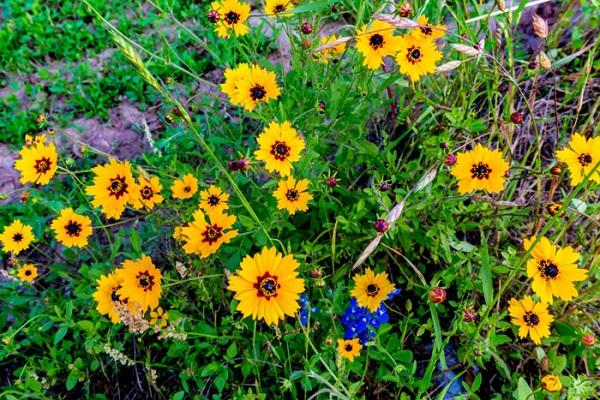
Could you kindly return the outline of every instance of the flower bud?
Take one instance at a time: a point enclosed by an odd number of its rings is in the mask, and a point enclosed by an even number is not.
[[[338,182],[336,178],[332,176],[332,177],[327,178],[326,182],[327,186],[331,188],[336,186]]]
[[[389,190],[390,187],[389,183],[385,182],[382,182],[379,187],[379,190],[384,192]]]
[[[310,273],[311,278],[318,279],[316,278],[321,278],[323,277],[323,273],[322,269],[318,268],[314,268]]]
[[[548,34],[548,26],[547,21],[538,15],[534,13],[532,20],[532,24],[533,30],[536,35],[542,39],[546,38]]]
[[[241,171],[247,171],[249,168],[249,160],[246,158],[242,158],[237,161],[238,165],[238,169]]]
[[[471,307],[466,307],[463,311],[463,319],[465,322],[472,323],[474,322],[477,323],[480,321],[480,315],[474,311],[475,310]]]
[[[445,289],[440,287],[435,287],[430,290],[429,295],[429,300],[437,305],[446,301],[447,294]]]
[[[320,100],[319,100],[317,104],[317,111],[321,113],[324,113],[326,110],[326,105],[324,101]]]
[[[42,124],[46,122],[47,120],[47,119],[46,115],[42,114],[40,114],[36,117],[36,121],[38,124]]]
[[[324,279],[320,278],[319,278],[315,280],[315,286],[319,288],[321,288],[325,287],[326,284]]]
[[[515,124],[519,125],[520,124],[524,121],[524,115],[517,111],[511,115],[511,121]]]
[[[300,29],[303,34],[307,35],[312,33],[313,32],[313,28],[312,24],[308,23],[309,22],[305,22],[302,24]]]
[[[444,163],[449,166],[451,166],[455,165],[457,160],[457,156],[455,154],[449,153],[451,154],[447,154],[444,159]]]
[[[412,12],[412,8],[410,4],[408,3],[404,3],[399,7],[398,12],[399,16],[403,18],[408,18],[411,16]]]
[[[581,340],[582,344],[585,346],[590,347],[594,345],[595,343],[595,335],[591,333],[586,333],[582,335]]]
[[[220,18],[218,11],[214,10],[210,10],[207,15],[207,18],[209,22],[214,23],[218,22]]]
[[[561,174],[562,170],[562,169],[559,165],[555,165],[557,166],[552,167],[550,171],[552,175],[553,175],[557,176]]]
[[[374,223],[374,227],[377,232],[381,233],[385,233],[388,229],[388,224],[385,220],[381,219],[379,219]]]
[[[20,196],[21,203],[22,202],[26,202],[29,198],[29,193],[27,191],[23,191]]]

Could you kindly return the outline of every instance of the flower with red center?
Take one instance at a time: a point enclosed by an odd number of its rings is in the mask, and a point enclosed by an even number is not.
[[[219,249],[221,245],[227,243],[238,234],[238,230],[231,229],[236,220],[235,216],[226,214],[221,210],[212,211],[205,213],[200,209],[193,213],[194,220],[187,225],[181,228],[181,235],[184,242],[183,249],[188,254],[195,254],[203,258],[205,258],[214,253]]]
[[[101,208],[105,215],[109,218],[118,219],[124,211],[127,204],[133,205],[137,200],[139,193],[131,171],[131,166],[129,162],[121,162],[111,158],[108,164],[94,167],[92,171],[95,175],[93,179],[93,184],[86,187],[86,193],[93,197],[92,202],[92,206]]]
[[[153,309],[157,307],[162,293],[161,283],[162,277],[160,270],[155,267],[150,256],[144,256],[137,261],[127,260],[123,263],[122,268],[117,270],[117,277],[121,282],[121,287],[115,292],[120,299],[127,298],[129,303],[135,304],[139,304],[140,311],[144,312],[149,308]]]
[[[283,123],[271,122],[256,139],[259,147],[254,153],[257,159],[265,162],[266,169],[271,172],[278,172],[283,176],[287,176],[291,174],[292,168],[292,163],[300,160],[300,154],[305,146],[304,140],[298,134],[289,121],[284,121]]]
[[[306,190],[308,189],[309,181],[305,179],[301,179],[296,181],[294,177],[290,176],[285,180],[281,180],[279,183],[277,188],[274,193],[274,196],[277,200],[278,209],[283,210],[283,209],[287,210],[290,215],[294,214],[298,211],[308,211],[308,202],[314,197]]]

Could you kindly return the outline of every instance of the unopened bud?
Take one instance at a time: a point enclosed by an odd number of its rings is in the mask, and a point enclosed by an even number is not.
[[[590,333],[586,333],[582,335],[581,340],[582,344],[585,346],[590,347],[594,345],[595,343],[595,335],[594,335]]]
[[[312,33],[313,32],[313,28],[312,24],[308,23],[309,22],[305,22],[302,24],[300,29],[303,34],[307,35]]]
[[[377,232],[381,233],[385,233],[388,229],[388,224],[385,220],[381,219],[378,219],[374,224],[374,228]]]
[[[411,16],[412,12],[412,8],[410,4],[408,3],[404,3],[399,7],[398,12],[399,16],[403,18],[408,18]]]
[[[523,123],[524,119],[524,117],[519,111],[515,112],[511,115],[511,121],[515,124],[519,125],[519,124]]]
[[[444,163],[449,166],[451,166],[455,165],[457,160],[457,156],[455,154],[451,153],[449,154],[447,154],[444,158]]]
[[[210,10],[207,15],[207,18],[209,22],[214,23],[218,22],[220,18],[218,11],[214,10]]]
[[[536,35],[542,39],[546,38],[548,34],[548,26],[547,21],[538,15],[534,14],[532,21],[533,30]]]
[[[440,287],[435,287],[430,290],[429,295],[429,300],[437,305],[446,301],[447,294],[445,289]]]

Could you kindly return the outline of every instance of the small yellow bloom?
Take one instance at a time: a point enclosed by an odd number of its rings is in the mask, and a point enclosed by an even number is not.
[[[218,13],[219,19],[216,24],[215,32],[222,38],[227,38],[234,34],[238,36],[242,36],[248,33],[248,27],[244,24],[248,18],[251,9],[248,4],[235,0],[223,0],[223,1],[211,3],[212,9]]]
[[[120,298],[127,298],[129,303],[135,304],[139,304],[141,312],[145,312],[149,308],[153,309],[157,307],[162,293],[161,283],[162,277],[160,270],[155,267],[149,256],[144,256],[138,260],[126,260],[117,272],[117,278],[121,280],[121,287],[116,292]]]
[[[117,292],[121,287],[122,280],[117,272],[113,272],[102,276],[97,281],[97,288],[93,295],[93,297],[97,304],[96,309],[100,314],[107,315],[110,319],[112,323],[116,324],[120,322],[120,317],[116,307],[115,308],[115,303],[128,304],[127,298],[118,295]]]
[[[2,243],[4,253],[5,252],[13,252],[14,254],[18,254],[22,251],[27,249],[31,243],[35,240],[32,227],[24,224],[19,219],[15,219],[9,226],[6,226],[0,235],[0,243]]]
[[[256,139],[259,147],[254,154],[257,159],[266,163],[265,168],[271,172],[278,172],[284,177],[291,174],[292,167],[292,163],[300,160],[300,154],[305,146],[304,140],[298,134],[289,121],[284,121],[283,123],[271,122]]]
[[[42,185],[47,185],[56,172],[58,158],[55,145],[51,143],[46,145],[45,141],[36,140],[29,146],[24,146],[19,153],[21,158],[15,161],[15,169],[20,172],[21,177],[19,181],[23,184],[28,183],[34,183]]]
[[[86,193],[93,197],[92,206],[101,208],[105,215],[109,218],[118,219],[124,211],[127,204],[134,204],[138,195],[137,186],[132,175],[131,166],[128,161],[120,162],[111,158],[108,164],[97,166],[91,169],[95,175],[93,179],[93,184],[86,188]]]
[[[417,19],[417,23],[421,26],[414,29],[413,32],[424,39],[433,40],[441,38],[445,35],[446,25],[437,25],[429,24],[426,16],[422,15]]]
[[[221,245],[227,243],[238,234],[237,230],[231,229],[236,220],[235,216],[226,214],[218,210],[205,213],[199,209],[193,214],[194,220],[187,226],[181,228],[181,233],[185,242],[183,246],[184,251],[188,254],[196,254],[202,258],[205,258],[214,253],[219,249]]]
[[[173,198],[178,199],[188,199],[192,197],[197,192],[198,188],[198,179],[191,174],[187,174],[182,178],[174,181],[171,188]]]
[[[533,258],[527,261],[527,275],[533,279],[532,288],[539,297],[542,302],[553,304],[553,295],[567,301],[572,299],[578,295],[578,291],[575,287],[573,282],[586,280],[587,274],[587,270],[577,268],[577,261],[580,257],[579,253],[569,246],[561,248],[551,243],[546,237],[542,237],[531,252]],[[529,249],[536,238],[532,237],[524,240],[524,245],[525,251]]]
[[[253,111],[256,106],[262,103],[267,103],[272,99],[276,99],[280,94],[280,90],[277,84],[275,73],[267,70],[257,65],[248,66],[247,64],[240,64],[236,70],[225,70],[225,76],[226,80],[221,86],[221,90],[229,96],[232,104],[240,105],[249,111]]]
[[[562,384],[560,381],[559,377],[554,375],[549,374],[549,375],[544,376],[541,381],[541,384],[544,389],[550,392],[554,392],[559,391],[562,389]]]
[[[265,13],[271,17],[291,17],[293,14],[286,12],[292,9],[294,5],[291,1],[285,0],[266,0],[265,5]]]
[[[230,277],[228,289],[235,292],[234,298],[239,301],[237,308],[245,317],[251,316],[255,320],[263,319],[269,325],[276,324],[287,316],[292,316],[300,309],[299,298],[301,293],[305,290],[304,281],[298,277],[298,263],[291,254],[284,256],[277,252],[275,248],[266,248],[252,257],[247,256],[243,259],[237,273]]]
[[[435,72],[436,68],[436,63],[442,58],[442,53],[438,51],[434,41],[413,33],[409,35],[401,37],[399,40],[398,51],[396,55],[396,61],[399,66],[400,72],[408,75],[409,79],[414,82],[419,80],[422,76]]]
[[[150,319],[149,324],[157,329],[161,329],[165,327],[167,325],[168,321],[168,313],[163,311],[162,307],[158,307],[150,312]]]
[[[281,180],[279,183],[277,188],[274,193],[275,199],[276,197],[278,209],[283,210],[283,209],[287,210],[290,215],[294,214],[298,211],[308,211],[308,202],[314,197],[306,190],[308,189],[309,181],[305,179],[301,179],[296,181],[294,177],[290,176],[285,180]]]
[[[208,189],[200,193],[200,208],[208,213],[213,211],[218,212],[222,212],[228,209],[228,204],[229,194],[225,193],[218,187],[212,184]]]
[[[387,273],[383,272],[376,274],[368,267],[363,275],[355,275],[353,279],[355,284],[355,286],[351,293],[352,296],[356,299],[359,306],[366,307],[372,312],[376,311],[379,307],[382,301],[386,300],[389,294],[393,292],[395,288],[392,282],[388,278]]]
[[[162,203],[164,199],[160,193],[162,189],[162,186],[158,177],[139,177],[137,184],[138,195],[133,203],[133,207],[136,209],[147,208],[148,210],[152,210],[156,204]]]
[[[589,174],[600,161],[600,136],[593,138],[587,139],[579,133],[575,133],[571,138],[567,147],[556,152],[557,158],[562,162],[567,164],[571,178],[571,186],[575,186],[583,181],[583,177]],[[589,179],[600,184],[600,167],[599,165]]]
[[[358,30],[356,37],[356,49],[363,55],[364,59],[363,63],[369,70],[374,70],[383,65],[383,57],[393,55],[398,51],[400,43],[399,38],[393,35],[394,30],[394,26],[388,23],[376,20],[370,26],[364,25]]]
[[[363,347],[358,338],[347,340],[342,339],[338,339],[338,352],[342,357],[348,359],[351,363],[355,357],[359,356],[360,352]]]
[[[452,167],[451,172],[458,180],[458,187],[459,193],[464,194],[472,192],[474,190],[485,190],[491,193],[498,193],[503,190],[506,174],[509,168],[508,164],[503,158],[499,150],[489,150],[478,143],[473,150],[458,154],[456,164]]]
[[[88,238],[92,233],[92,227],[90,217],[75,213],[72,208],[67,208],[62,210],[59,216],[53,220],[51,227],[55,234],[58,241],[64,245],[70,247],[82,247],[86,246],[88,242]]]
[[[346,43],[341,43],[337,45],[317,52],[317,59],[321,62],[326,63],[331,60],[334,60],[341,56],[346,50]],[[321,37],[320,41],[320,45],[324,45],[335,41],[341,38],[335,35],[330,35],[332,36]]]
[[[17,277],[22,281],[27,282],[32,282],[38,275],[38,269],[32,264],[26,264],[24,265],[18,269],[17,273]]]
[[[509,304],[509,313],[512,318],[512,323],[519,327],[518,334],[520,338],[525,338],[528,334],[535,344],[541,344],[541,338],[549,337],[550,333],[550,325],[553,320],[553,316],[548,311],[546,303],[537,303],[529,296],[525,296],[523,300],[510,299]]]

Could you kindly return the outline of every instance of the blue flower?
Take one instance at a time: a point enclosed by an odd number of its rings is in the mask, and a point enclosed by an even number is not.
[[[384,323],[389,322],[389,315],[387,309],[383,303],[379,307],[376,311],[371,312],[365,307],[360,307],[355,298],[352,298],[348,307],[341,318],[341,322],[344,327],[344,331],[345,339],[350,339],[358,337],[361,343],[364,344],[375,337],[376,330]],[[400,289],[396,289],[386,298],[389,300],[399,293]]]
[[[317,307],[310,307],[310,302],[308,298],[305,294],[300,295],[299,303],[301,308],[300,309],[299,316],[300,322],[303,326],[307,326],[308,320],[309,313],[315,313],[319,310],[318,309]]]

